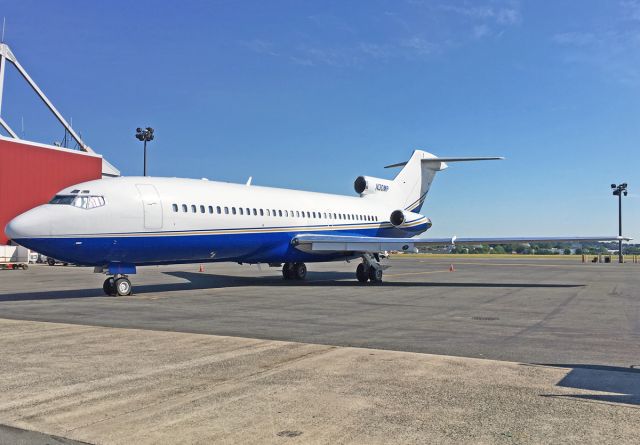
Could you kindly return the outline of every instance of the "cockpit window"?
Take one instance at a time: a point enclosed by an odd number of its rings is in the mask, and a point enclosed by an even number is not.
[[[71,205],[75,199],[77,197],[75,196],[56,195],[49,203],[50,204],[56,204]]]
[[[104,197],[100,196],[89,196],[67,195],[56,195],[48,204],[65,205],[71,205],[75,207],[86,209],[90,209],[103,206],[105,205]]]

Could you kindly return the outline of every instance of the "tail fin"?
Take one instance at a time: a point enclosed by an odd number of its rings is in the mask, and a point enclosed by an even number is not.
[[[399,208],[409,211],[419,212],[429,190],[436,173],[447,168],[447,162],[457,162],[487,160],[500,160],[505,158],[499,157],[471,157],[439,158],[432,154],[421,150],[415,150],[408,161],[387,166],[384,168],[403,167],[393,181],[392,186],[389,191],[388,199],[392,200]]]

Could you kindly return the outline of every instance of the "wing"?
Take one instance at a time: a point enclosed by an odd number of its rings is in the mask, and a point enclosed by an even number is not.
[[[538,242],[584,242],[629,240],[632,238],[614,236],[580,237],[576,236],[554,237],[518,237],[496,238],[459,238],[455,237],[445,238],[385,238],[361,236],[352,236],[309,234],[302,234],[294,237],[291,242],[297,249],[308,252],[366,252],[373,253],[391,250],[404,251],[413,251],[422,246],[444,246],[460,244],[508,244]]]

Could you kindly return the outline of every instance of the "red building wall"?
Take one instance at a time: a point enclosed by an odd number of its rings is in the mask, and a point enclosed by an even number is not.
[[[48,202],[55,193],[61,189],[80,182],[101,178],[102,166],[102,158],[98,155],[64,149],[22,141],[18,142],[12,140],[0,139],[0,244],[6,244],[7,240],[4,229],[9,220],[21,213],[43,203]]]

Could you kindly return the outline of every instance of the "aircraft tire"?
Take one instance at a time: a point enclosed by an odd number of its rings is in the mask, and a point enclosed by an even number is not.
[[[110,296],[114,296],[116,292],[115,287],[115,282],[113,277],[109,277],[104,281],[103,286],[103,290],[106,295]]]
[[[366,283],[369,279],[369,275],[364,264],[360,263],[357,267],[356,272],[356,277],[358,281],[362,283]]]
[[[372,267],[369,270],[369,278],[371,282],[376,283],[381,283],[382,281],[383,272],[382,269],[379,269]]]
[[[55,266],[55,260],[52,258],[48,258],[47,260],[47,264],[50,266]]]
[[[131,295],[132,289],[131,283],[129,279],[122,277],[124,278],[118,278],[115,282],[115,288],[117,295],[122,296],[126,296]]]
[[[307,268],[305,264],[306,263],[294,263],[292,268],[291,269],[296,280],[303,280],[306,278],[307,274]]]
[[[291,263],[284,263],[283,266],[282,271],[283,279],[285,280],[289,280],[293,278],[294,277],[293,272],[294,274],[293,268],[293,264]]]

